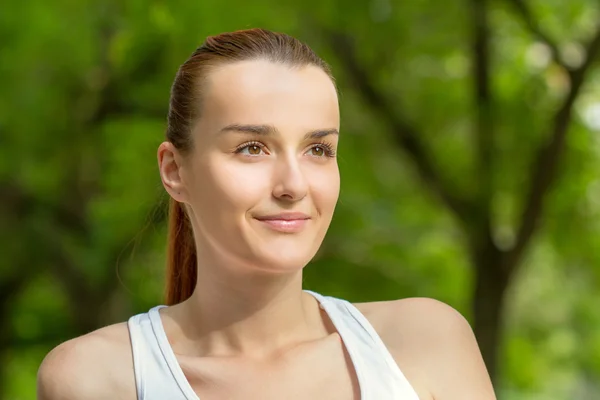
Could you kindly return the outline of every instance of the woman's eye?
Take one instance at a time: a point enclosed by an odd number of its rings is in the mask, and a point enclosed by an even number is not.
[[[316,146],[311,148],[312,155],[319,157],[321,157],[325,155],[325,149],[321,146]]]
[[[254,156],[259,155],[263,152],[262,148],[259,146],[254,144],[250,144],[243,147],[238,150],[238,153],[243,154],[250,155]]]
[[[312,156],[320,158],[327,157],[335,157],[335,151],[331,145],[327,144],[317,144],[315,145],[309,149],[309,154]]]
[[[255,156],[268,155],[270,154],[266,148],[262,145],[258,143],[247,143],[249,144],[242,145],[235,150],[235,153],[240,154],[247,156]],[[329,145],[325,144],[317,144],[308,149],[308,154],[314,157],[320,158],[327,157],[335,157],[335,152]]]

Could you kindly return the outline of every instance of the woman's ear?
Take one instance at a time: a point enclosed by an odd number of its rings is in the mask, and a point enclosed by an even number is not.
[[[157,153],[160,177],[164,187],[173,199],[179,202],[185,203],[186,197],[186,188],[182,178],[181,170],[182,158],[178,149],[170,142],[164,142],[159,145]]]

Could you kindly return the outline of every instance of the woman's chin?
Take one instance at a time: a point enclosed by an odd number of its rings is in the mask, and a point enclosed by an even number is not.
[[[264,266],[265,270],[282,273],[300,271],[306,266],[315,255],[319,248],[321,241],[314,232],[304,232],[301,234],[277,235],[269,237],[265,237],[261,235],[247,235],[247,241],[249,254],[256,264]]]
[[[306,251],[301,252],[297,249],[292,252],[273,251],[273,250],[261,252],[258,258],[261,266],[270,272],[277,273],[292,273],[301,271],[310,261],[314,256],[313,252]]]

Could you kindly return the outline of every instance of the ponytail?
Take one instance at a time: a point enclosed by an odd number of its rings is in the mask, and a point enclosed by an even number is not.
[[[193,233],[189,219],[181,203],[170,197],[169,204],[168,241],[167,252],[166,305],[175,305],[189,298],[192,294],[195,288],[197,277],[197,257]]]

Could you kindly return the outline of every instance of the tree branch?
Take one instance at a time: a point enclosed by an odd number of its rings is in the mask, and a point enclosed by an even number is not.
[[[516,11],[519,15],[521,19],[533,36],[538,40],[544,43],[550,50],[553,61],[569,71],[570,69],[561,59],[557,43],[542,30],[534,17],[529,7],[525,2],[525,0],[506,0]]]
[[[475,240],[485,240],[485,247],[489,246],[496,247],[491,239],[491,219],[490,212],[493,187],[492,182],[493,131],[494,127],[492,112],[492,105],[493,97],[490,82],[490,47],[488,14],[488,4],[486,0],[471,0],[472,20],[472,37],[471,41],[472,67],[474,76],[473,83],[473,95],[476,118],[475,134],[478,152],[479,197],[477,210],[480,227]]]
[[[85,228],[83,222],[76,212],[60,204],[55,204],[47,200],[26,192],[22,187],[12,182],[0,181],[0,201],[1,209],[21,219],[40,211],[45,215],[53,215],[56,219],[61,221],[61,225],[70,230],[79,234],[84,232]]]
[[[582,88],[588,71],[600,52],[600,24],[595,34],[586,47],[586,58],[582,65],[570,73],[570,89],[562,105],[555,114],[548,144],[541,147],[536,157],[530,178],[530,185],[528,194],[525,200],[524,209],[514,248],[509,252],[504,266],[508,273],[513,269],[523,252],[536,229],[542,210],[544,197],[555,180],[558,162],[564,150],[568,130],[571,120],[573,106]]]
[[[471,214],[473,210],[469,201],[455,194],[453,190],[449,188],[437,170],[429,154],[420,139],[420,135],[416,129],[388,99],[371,83],[369,75],[359,61],[349,37],[339,33],[329,31],[324,33],[332,48],[343,63],[346,71],[367,104],[388,123],[394,134],[395,141],[405,152],[413,162],[421,179],[442,201],[455,215],[460,221],[468,226],[467,221],[471,220]]]

